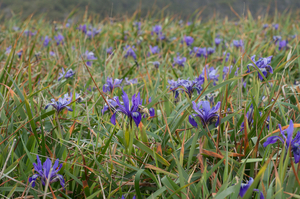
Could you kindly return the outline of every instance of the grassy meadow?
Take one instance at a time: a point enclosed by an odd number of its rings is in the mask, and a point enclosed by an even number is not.
[[[63,22],[51,22],[41,18],[21,20],[16,16],[1,23],[0,44],[0,126],[0,198],[87,198],[134,198],[163,199],[242,198],[300,198],[300,134],[297,130],[300,126],[299,110],[300,76],[299,14],[295,13],[286,13],[254,18],[249,11],[243,16],[237,16],[236,20],[212,18],[208,20],[201,20],[201,15],[196,13],[186,20],[160,15],[139,19],[138,15],[124,19],[100,18],[86,16],[76,22],[71,15]]]

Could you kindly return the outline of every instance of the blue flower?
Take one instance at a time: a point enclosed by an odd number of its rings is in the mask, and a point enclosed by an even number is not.
[[[272,25],[276,31],[277,29],[278,31],[279,25],[279,24],[272,24]]]
[[[133,24],[133,26],[137,28],[139,30],[141,30],[141,22],[135,21]]]
[[[139,83],[138,82],[138,80],[136,78],[134,79],[129,80],[126,76],[125,81],[125,85],[131,85]]]
[[[155,25],[152,29],[151,35],[153,35],[153,33],[156,33],[158,35],[162,34],[162,26],[158,25]]]
[[[222,41],[222,39],[220,38],[215,38],[215,43],[217,47]]]
[[[134,50],[136,48],[134,46],[130,47],[132,46],[127,45],[124,47],[124,51],[126,51],[124,57],[127,58],[129,56],[133,57],[136,61],[137,57]]]
[[[269,144],[273,144],[277,142],[277,140],[281,141],[284,145],[286,142],[286,149],[288,150],[289,147],[291,147],[291,151],[292,151],[294,156],[294,160],[296,164],[299,162],[300,158],[300,132],[298,131],[294,139],[292,139],[294,130],[294,125],[292,120],[290,120],[290,122],[289,126],[286,130],[282,130],[280,123],[279,126],[278,124],[282,137],[278,136],[272,136],[267,138],[266,142],[264,142],[263,146],[265,147],[269,145]]]
[[[178,81],[170,80],[168,80],[168,82],[170,86],[167,87],[173,92],[175,99],[178,97],[179,93],[177,89],[180,85]]]
[[[254,114],[253,114],[254,112],[253,105],[252,103],[247,113],[246,114],[247,122],[249,127],[251,126],[253,122],[253,118]],[[241,125],[241,127],[240,131],[243,131],[245,127],[244,120]]]
[[[64,38],[63,35],[59,34],[58,35],[54,37],[55,41],[56,41],[56,45],[58,45],[62,44],[63,46],[64,42]]]
[[[33,162],[34,170],[38,173],[29,178],[29,183],[32,183],[32,187],[34,187],[37,179],[40,178],[43,185],[44,186],[45,186],[48,178],[49,176],[49,182],[50,184],[57,181],[60,181],[61,186],[63,187],[65,186],[65,182],[63,176],[59,174],[58,173],[62,167],[62,164],[59,165],[59,161],[58,159],[55,161],[53,167],[51,161],[48,157],[42,166],[41,160],[40,160],[38,154],[37,157],[37,164]],[[51,173],[50,174],[51,167],[52,169]]]
[[[233,40],[233,45],[237,48],[241,48],[239,47],[243,48],[244,46],[244,44],[242,40]]]
[[[250,177],[248,183],[241,183],[241,185],[239,195],[241,197],[243,197],[251,185],[254,181],[252,177]],[[252,190],[260,193],[260,199],[264,199],[263,193],[257,189],[254,189]]]
[[[269,24],[264,24],[263,27],[263,29],[265,29],[269,27]]]
[[[198,47],[194,47],[193,49],[194,50],[190,52],[190,54],[194,54],[198,57],[202,57],[202,56],[206,58],[207,56],[207,52],[205,47],[203,48]]]
[[[43,46],[46,47],[48,46],[51,40],[51,38],[47,36],[45,36],[43,42]]]
[[[77,29],[81,31],[86,34],[87,30],[87,28],[86,24],[82,25],[79,25],[79,27]]]
[[[10,54],[12,46],[10,46],[6,48],[5,54],[8,54],[6,55]]]
[[[91,61],[93,60],[97,60],[97,57],[95,57],[93,52],[89,52],[87,49],[83,56],[86,60],[88,60],[86,63],[87,66],[91,66],[93,62]]]
[[[192,96],[192,95],[194,91],[197,91],[198,94],[200,94],[202,89],[201,84],[203,83],[198,81],[200,80],[197,79],[193,81],[187,80],[189,79],[185,80],[180,80],[179,78],[178,82],[178,86],[182,86],[181,87],[176,89],[178,91],[182,91],[186,93],[191,100]]]
[[[173,67],[176,65],[184,67],[184,63],[186,62],[186,57],[182,57],[178,55],[176,56],[178,57],[174,57],[173,61],[174,59]]]
[[[158,69],[160,65],[160,62],[158,61],[154,61],[153,64],[156,69]]]
[[[280,50],[285,49],[287,48],[288,40],[282,40],[280,42],[279,40],[278,47],[279,45],[278,49]]]
[[[141,121],[142,116],[140,112],[138,112],[138,107],[140,103],[138,96],[136,98],[134,94],[132,97],[132,103],[131,107],[130,104],[129,99],[127,94],[123,89],[123,96],[122,94],[123,103],[122,105],[117,97],[116,101],[118,105],[118,106],[115,111],[111,118],[111,123],[115,125],[116,125],[116,117],[117,113],[121,112],[122,113],[128,117],[130,121],[130,125],[132,125],[132,119],[135,123],[137,127]]]
[[[216,83],[218,80],[219,75],[217,74],[217,70],[212,67],[208,68],[208,65],[205,65],[207,66],[203,69],[202,74],[200,74],[199,78],[203,79],[204,81],[205,72],[206,72],[208,79],[208,80],[212,80],[214,85],[216,85]]]
[[[106,53],[111,55],[112,53],[113,55],[113,49],[114,48],[110,47],[106,49]]]
[[[183,42],[184,41],[185,42],[187,46],[191,46],[194,41],[194,38],[190,36],[184,36]]]
[[[121,83],[122,83],[123,79],[116,79],[112,80],[114,79],[108,77],[106,81],[106,84],[103,85],[103,91],[106,92],[113,92],[114,88],[120,87]]]
[[[219,122],[219,117],[218,112],[220,108],[220,102],[217,103],[216,106],[211,108],[210,105],[209,101],[200,101],[197,105],[195,101],[193,101],[193,108],[196,114],[193,114],[189,116],[189,121],[192,126],[197,127],[199,126],[195,120],[195,117],[199,117],[200,120],[203,125],[204,126],[205,126],[213,122],[215,122],[215,120],[217,120],[216,125],[217,126]]]
[[[37,32],[35,32],[37,31],[33,32],[29,30],[25,30],[23,33],[23,35],[28,36],[32,36],[36,35]]]
[[[55,99],[51,99],[52,103],[50,103],[45,106],[45,110],[46,109],[50,106],[54,107],[58,113],[64,109],[67,108],[67,110],[72,111],[74,111],[68,106],[72,101],[72,100],[68,93],[66,94],[65,94],[63,98],[60,97],[57,102]]]
[[[87,37],[92,38],[97,35],[101,32],[101,28],[97,29],[98,28],[92,28],[91,26],[90,31],[89,29],[86,33]]]
[[[161,51],[160,50],[158,46],[153,46],[153,48],[150,44],[150,52],[148,54],[149,57],[151,53],[153,56],[153,54],[157,54]]]
[[[260,58],[259,60],[255,61],[255,56],[254,54],[251,58],[251,59],[255,64],[261,71],[264,76],[267,77],[269,73],[273,74],[273,69],[271,65],[270,67],[271,62],[272,56],[271,56],[264,58]],[[253,67],[255,66],[251,63],[247,65],[248,71],[246,72],[250,72],[250,70],[249,66],[253,66]],[[259,72],[259,74],[258,75],[261,81],[263,81],[263,77],[262,77]]]
[[[109,108],[113,110],[114,111],[116,107],[117,109],[118,103],[115,101],[119,100],[117,95],[116,97],[115,95],[115,97],[112,98],[114,99],[108,99],[106,100],[108,104],[105,104],[101,112],[102,112],[102,115],[104,115],[104,114],[108,109],[109,111]],[[124,103],[122,102],[121,102],[119,103]]]
[[[72,69],[69,69],[65,74],[64,68],[62,68],[62,73],[59,73],[59,76],[58,81],[59,81],[63,78],[67,79],[72,77],[76,74],[75,73]]]
[[[55,57],[56,56],[54,52],[52,51],[50,51],[49,54],[50,56]]]

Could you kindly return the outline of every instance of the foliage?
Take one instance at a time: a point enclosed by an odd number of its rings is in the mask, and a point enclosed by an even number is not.
[[[245,17],[241,17],[238,22],[212,19],[207,21],[199,21],[199,15],[187,25],[168,16],[159,20],[146,19],[138,26],[135,17],[114,23],[107,20],[97,24],[94,20],[85,20],[78,24],[67,22],[53,25],[42,19],[28,19],[23,21],[16,17],[5,22],[1,31],[0,114],[0,195],[10,198],[109,198],[133,197],[142,198],[237,198],[242,184],[253,177],[244,198],[259,197],[253,190],[258,189],[267,198],[300,198],[299,164],[294,164],[293,151],[282,144],[272,144],[264,148],[263,143],[272,135],[279,135],[278,123],[285,130],[292,119],[295,129],[300,127],[298,85],[300,66],[298,36],[300,30],[297,21],[299,17],[289,14],[277,15],[271,21],[268,17],[255,21],[249,11]],[[53,179],[45,183],[46,175],[36,179],[34,188],[28,179],[38,172],[34,167],[37,155],[50,166],[58,159],[62,166],[57,171],[58,162],[53,167],[58,176],[64,176],[65,187]],[[197,113],[215,107],[219,101],[218,111],[213,110],[213,115],[203,122],[195,117],[192,126],[188,117],[195,113],[195,106],[201,101],[208,101],[209,107],[197,107]],[[270,65],[273,69],[272,73],[250,59],[254,55],[264,58],[272,56]],[[212,48],[211,53],[198,56],[193,52],[193,47]],[[289,44],[280,50],[272,38],[279,35]],[[187,95],[188,86],[193,80],[202,85]],[[178,56],[187,57],[182,66],[173,64],[174,58]],[[182,41],[185,35],[195,38],[190,47]],[[152,27],[158,24],[162,26],[162,33],[151,34]],[[132,125],[132,120],[140,110],[140,123]],[[178,80],[179,85],[170,90],[169,80]],[[112,88],[104,92],[103,87],[108,77]],[[131,106],[126,117],[118,108]],[[150,45],[159,47],[159,53],[150,53]],[[117,108],[116,125],[111,122],[111,117]],[[242,40],[238,47],[232,45],[232,40]],[[222,42],[216,46],[214,38],[221,38]],[[149,109],[156,111],[154,116],[147,115]],[[48,44],[44,42],[46,35],[52,39]],[[72,70],[66,78],[64,71]],[[129,57],[127,45],[132,47]],[[56,112],[54,105],[62,107]],[[127,103],[123,92],[128,93]],[[269,28],[263,28],[263,24],[269,24]],[[279,24],[278,30],[271,25]],[[152,65],[159,60],[159,66]],[[45,108],[52,101],[52,106]],[[102,29],[97,33],[92,31]],[[136,101],[140,97],[143,101]]]

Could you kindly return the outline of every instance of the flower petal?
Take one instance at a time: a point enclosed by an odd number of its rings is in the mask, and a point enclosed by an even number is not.
[[[266,141],[267,142],[264,142],[263,146],[265,147],[270,144],[273,144],[277,142],[277,140],[280,140],[283,144],[284,142],[284,141],[281,137],[277,136],[270,136],[272,137],[268,137]]]

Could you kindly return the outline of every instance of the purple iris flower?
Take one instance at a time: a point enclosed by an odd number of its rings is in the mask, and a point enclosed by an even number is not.
[[[244,46],[243,41],[241,40],[233,40],[233,45],[237,48],[241,48],[239,47],[243,48]]]
[[[23,33],[23,35],[28,36],[32,36],[36,35],[37,32],[35,32],[37,31],[33,32],[29,30],[25,30]]]
[[[6,48],[5,54],[8,54],[6,55],[10,54],[12,46],[10,46]]]
[[[158,69],[160,65],[160,62],[158,61],[154,61],[153,64],[156,69]]]
[[[215,38],[215,43],[217,47],[222,41],[222,39],[220,38]]]
[[[23,50],[19,50],[17,53],[17,54],[20,59],[23,53]]]
[[[150,53],[149,51],[148,55],[149,57],[151,53],[151,55],[157,54],[161,51],[160,50],[158,46],[153,46],[153,48],[150,44],[149,48],[150,46]]]
[[[177,89],[180,85],[180,78],[178,81],[170,80],[168,80],[169,86],[167,87],[171,90],[169,91],[172,91],[175,97],[175,99],[178,97],[179,93]]]
[[[47,36],[44,37],[43,46],[46,47],[49,45],[49,44],[51,40],[51,38]]]
[[[98,28],[92,28],[86,32],[86,35],[90,38],[92,38],[97,35],[101,32],[101,28],[97,29]]]
[[[210,102],[208,101],[200,101],[197,105],[195,101],[193,101],[193,108],[196,113],[189,116],[189,121],[192,126],[197,127],[199,126],[195,120],[195,117],[199,117],[201,122],[204,127],[209,124],[213,122],[217,119],[215,126],[217,126],[219,122],[219,117],[218,112],[220,108],[220,102],[217,103],[216,106],[211,108],[210,106]]]
[[[116,79],[112,80],[114,79],[108,77],[106,81],[106,84],[103,85],[103,91],[106,92],[113,92],[114,88],[120,87],[123,80],[124,79]]]
[[[141,22],[135,21],[133,24],[133,26],[137,28],[139,30],[141,30]]]
[[[112,55],[113,53],[113,49],[114,48],[110,47],[106,49],[106,53]]]
[[[127,76],[125,79],[125,85],[131,85],[139,83],[137,82],[139,81],[135,78],[136,79],[131,79],[129,80]]]
[[[191,46],[194,41],[194,38],[190,36],[184,36],[183,42],[184,41],[185,42],[187,46]]]
[[[113,97],[113,99],[109,99],[105,100],[109,103],[107,104],[105,104],[101,112],[102,112],[102,115],[104,115],[104,114],[108,109],[109,111],[109,106],[113,111],[117,108],[118,104],[116,101],[118,100],[118,96],[114,96],[116,97]]]
[[[194,53],[197,57],[202,57],[200,56],[207,57],[207,51],[205,47],[203,48],[198,47],[194,47],[193,49],[194,50],[189,53],[192,54]]]
[[[64,68],[62,68],[62,73],[59,73],[59,76],[58,81],[59,81],[63,78],[67,79],[72,77],[76,74],[75,73],[72,69],[69,69],[65,74]]]
[[[121,199],[125,199],[124,195],[122,195]],[[136,195],[135,197],[134,195],[132,199],[136,199]]]
[[[130,125],[132,125],[132,121],[134,121],[137,127],[141,121],[142,117],[142,116],[140,112],[138,112],[138,107],[140,102],[137,95],[137,97],[136,98],[134,94],[132,97],[132,103],[131,107],[130,104],[129,99],[127,94],[123,89],[123,96],[122,94],[123,104],[120,103],[119,99],[116,100],[118,106],[115,111],[111,118],[111,123],[115,125],[116,125],[116,119],[117,113],[121,112],[122,113],[128,117],[130,121]]]
[[[223,79],[225,79],[228,74],[231,74],[233,66],[231,65],[230,67],[224,66],[223,71]],[[238,72],[239,68],[236,69],[238,70],[236,70],[234,75],[237,76],[238,74]]]
[[[87,49],[86,51],[83,56],[84,56],[85,59],[88,60],[86,63],[87,66],[91,66],[93,62],[91,61],[93,60],[97,60],[97,57],[95,57],[93,52],[89,52]]]
[[[202,74],[200,74],[199,78],[201,77],[203,80],[205,75],[205,71],[206,69],[206,73],[209,80],[213,80],[213,84],[216,85],[216,83],[218,80],[219,75],[217,74],[217,70],[212,67],[209,68],[207,64],[205,68],[203,68]]]
[[[56,56],[54,52],[52,51],[50,51],[49,54],[50,56],[55,57]]]
[[[280,40],[278,44],[279,48],[278,47],[279,50],[286,49],[287,48],[288,40],[281,40],[281,42]]]
[[[255,56],[254,54],[251,58],[251,59],[255,64],[261,71],[264,76],[267,77],[269,73],[273,74],[273,69],[271,65],[270,67],[272,56],[267,57],[265,58],[261,58],[257,61],[255,61]],[[250,70],[249,66],[253,66],[253,67],[255,66],[251,63],[247,65],[248,71],[247,71],[249,74]],[[259,74],[258,75],[261,81],[263,81],[263,77],[262,77],[259,72]]]
[[[279,36],[273,36],[273,40],[275,43],[276,44],[283,39],[282,38],[282,37],[278,35]]]
[[[247,122],[249,127],[251,126],[253,122],[253,118],[254,114],[253,104],[252,103],[247,113],[246,114]],[[241,127],[240,131],[243,131],[245,127],[244,120],[241,125]]]
[[[254,181],[252,177],[250,177],[248,183],[244,184],[246,183],[241,183],[241,185],[239,195],[242,199],[243,197],[247,191]],[[252,190],[260,193],[260,199],[264,199],[263,193],[257,189],[254,189]]]
[[[268,28],[269,24],[264,24],[263,26],[263,30],[264,29]]]
[[[287,151],[290,146],[294,156],[294,160],[296,164],[300,161],[300,132],[298,131],[294,139],[292,139],[293,135],[294,127],[293,121],[291,119],[290,122],[289,126],[286,130],[282,130],[280,123],[279,126],[278,124],[282,137],[278,136],[274,136],[268,137],[266,141],[263,145],[265,147],[270,144],[273,144],[277,142],[277,140],[281,141],[284,145],[286,142],[286,150],[287,148]]]
[[[279,26],[279,24],[275,24],[271,25],[276,29],[274,30],[278,30]]]
[[[133,45],[132,47],[128,45],[127,44],[124,48],[124,52],[125,50],[126,52],[124,56],[126,58],[129,56],[133,57],[136,61],[137,57],[134,50],[135,50],[135,48]]]
[[[185,92],[189,97],[191,100],[193,92],[196,91],[197,91],[198,94],[200,94],[202,89],[201,85],[197,80],[197,79],[193,81],[186,79],[188,80],[178,80],[178,85],[182,87],[183,88],[177,88],[176,90]]]
[[[77,29],[81,31],[86,34],[87,32],[87,25],[85,24],[83,25],[79,25],[79,27]]]
[[[173,68],[176,64],[177,65],[184,67],[184,63],[186,62],[186,57],[182,57],[178,55],[176,56],[178,57],[174,57],[173,61],[174,59]]]
[[[64,38],[63,35],[59,34],[58,35],[54,37],[55,41],[56,41],[56,45],[58,45],[62,44],[63,46],[64,42],[64,40],[63,42]]]
[[[36,186],[35,185],[35,180],[36,182],[37,178],[40,178],[43,185],[44,186],[45,186],[48,178],[49,178],[49,182],[50,184],[54,182],[60,181],[61,186],[63,187],[65,186],[65,182],[63,176],[59,174],[58,173],[62,167],[62,164],[59,165],[59,161],[58,159],[55,161],[53,167],[51,161],[48,157],[42,166],[41,160],[40,160],[38,154],[37,157],[37,164],[33,162],[34,170],[38,173],[29,178],[29,183],[32,183],[32,187]],[[51,168],[52,170],[50,174],[50,172]]]
[[[54,107],[58,113],[64,109],[67,108],[67,110],[72,111],[73,111],[68,105],[72,102],[71,99],[71,98],[68,93],[67,94],[66,93],[62,99],[61,96],[58,100],[58,101],[53,100],[55,99],[51,99],[52,103],[47,104],[45,107],[46,110],[50,105]]]
[[[158,35],[162,34],[162,26],[160,25],[155,25],[152,29],[151,35],[153,35],[154,32],[157,36]]]
[[[208,47],[207,50],[207,54],[210,55],[214,53],[215,51],[215,49],[211,47]]]

